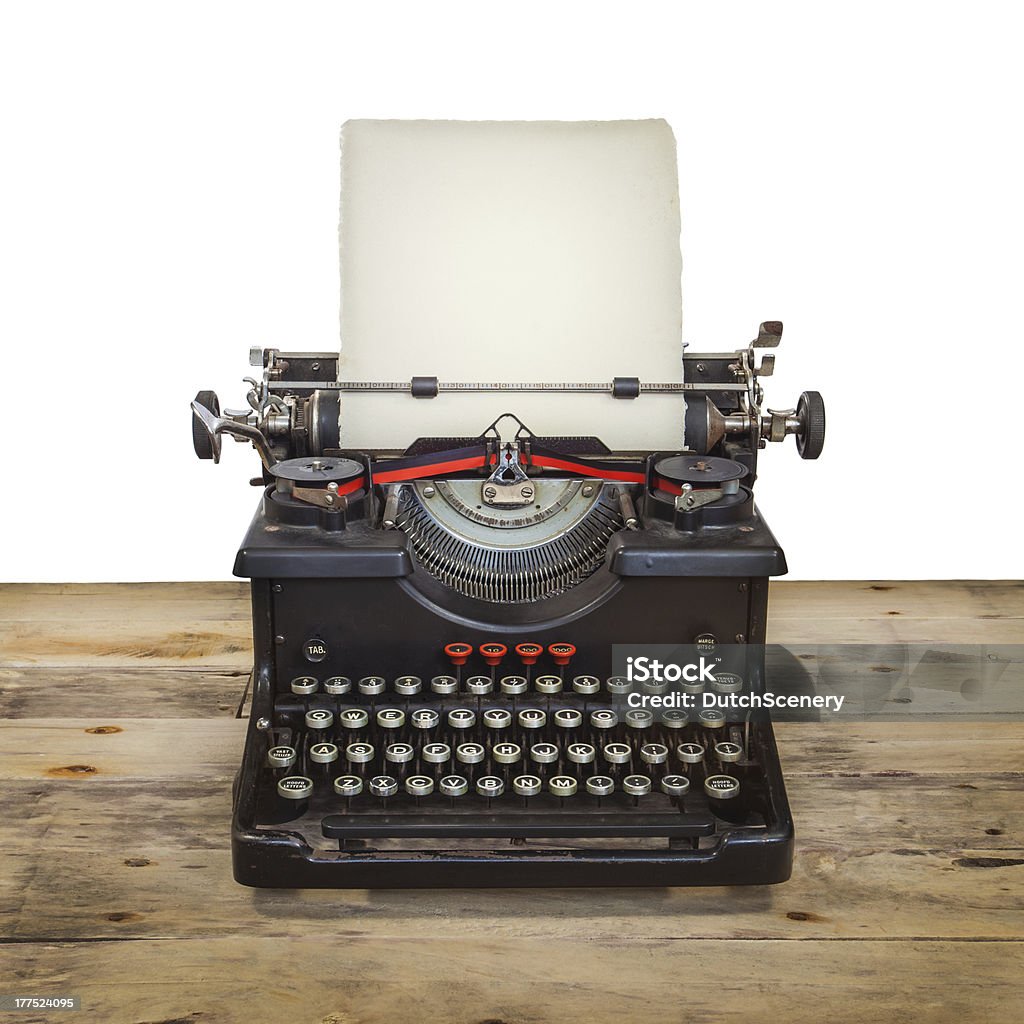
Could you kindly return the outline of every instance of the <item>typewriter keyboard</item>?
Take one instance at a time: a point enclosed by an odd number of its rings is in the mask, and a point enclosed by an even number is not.
[[[261,764],[259,823],[269,826],[306,819],[324,840],[339,841],[415,839],[595,840],[646,839],[696,847],[727,824],[755,827],[763,823],[766,796],[759,762],[760,726],[745,720],[730,721],[721,711],[652,711],[628,708],[624,698],[633,686],[625,678],[530,672],[540,645],[519,644],[526,674],[461,674],[472,648],[452,643],[445,650],[456,671],[453,675],[346,678],[299,676],[277,700],[273,722],[265,722],[266,749]],[[506,651],[501,644],[483,645],[477,651],[496,668]],[[549,652],[567,665],[573,650],[567,645],[552,645]]]

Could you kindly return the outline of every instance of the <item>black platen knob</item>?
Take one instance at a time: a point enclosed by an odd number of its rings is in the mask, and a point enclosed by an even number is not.
[[[194,449],[198,458],[205,460],[211,460],[215,457],[210,435],[194,411],[192,417],[192,436]],[[220,417],[220,406],[218,397],[214,391],[204,390],[197,393],[194,400],[216,416]]]
[[[798,403],[796,414],[803,428],[795,437],[798,451],[802,459],[817,459],[822,452],[825,438],[826,420],[825,407],[821,394],[816,391],[807,391],[802,393]]]

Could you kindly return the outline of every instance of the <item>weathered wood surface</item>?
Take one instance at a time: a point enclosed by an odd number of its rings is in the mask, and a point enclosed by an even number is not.
[[[1017,1018],[1024,995],[1024,724],[1002,720],[782,723],[777,731],[799,836],[794,878],[780,887],[689,890],[310,892],[248,890],[231,881],[227,835],[231,780],[240,756],[245,722],[236,718],[248,666],[248,608],[245,587],[229,584],[0,586],[0,937],[2,992],[78,994],[87,1008],[82,1014],[17,1015],[16,1019],[134,1022],[293,1020],[326,1024],[408,1020],[528,1022],[830,1020],[982,1021]],[[1014,583],[800,583],[774,588],[770,640],[793,643],[849,640],[1018,643],[1024,640],[1024,587]]]

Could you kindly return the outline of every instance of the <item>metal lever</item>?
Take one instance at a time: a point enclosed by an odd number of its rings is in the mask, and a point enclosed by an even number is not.
[[[225,433],[251,441],[267,470],[271,472],[278,461],[272,452],[268,441],[264,434],[256,427],[218,416],[196,401],[192,401],[191,406],[192,412],[209,435],[214,462],[219,463],[221,451],[221,434]]]

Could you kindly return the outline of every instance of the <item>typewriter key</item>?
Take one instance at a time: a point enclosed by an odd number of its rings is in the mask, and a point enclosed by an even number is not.
[[[508,653],[508,649],[506,645],[495,642],[488,642],[481,645],[478,649],[481,656],[487,665],[493,668],[497,666]]]
[[[434,787],[434,780],[427,776],[421,775],[413,775],[406,779],[404,783],[404,787],[407,793],[412,796],[418,798],[430,795],[433,791]]]
[[[740,791],[740,785],[737,779],[729,775],[720,774],[708,776],[704,782],[704,789],[707,796],[712,799],[721,800],[727,800],[736,797]]]
[[[505,709],[497,708],[492,708],[484,711],[482,718],[485,728],[493,730],[504,730],[511,726],[512,718],[511,713]]]
[[[702,762],[704,758],[705,751],[703,746],[696,743],[682,743],[677,748],[677,754],[680,761],[686,764],[698,764]]]
[[[513,792],[522,797],[526,798],[538,795],[542,789],[542,781],[538,776],[529,774],[517,776],[512,783]]]
[[[267,755],[267,763],[270,767],[277,768],[287,768],[292,766],[296,763],[297,755],[295,749],[289,746],[276,746],[269,749]]]
[[[332,695],[342,695],[350,692],[352,687],[352,681],[348,677],[340,676],[333,676],[324,681],[323,687],[325,692]]]
[[[350,744],[346,746],[345,751],[346,760],[353,764],[365,764],[370,762],[374,759],[375,751],[373,745],[366,743],[359,742]]]
[[[456,642],[445,645],[444,652],[455,667],[460,667],[464,665],[473,652],[473,648],[470,644],[462,642]]]
[[[565,730],[578,728],[582,726],[583,720],[583,716],[581,712],[575,709],[569,708],[564,708],[556,711],[553,717],[554,723],[557,728]]]
[[[476,714],[473,710],[464,708],[457,708],[449,711],[447,717],[447,722],[449,727],[457,732],[464,732],[474,727],[476,723]]]
[[[647,795],[651,792],[652,784],[650,778],[643,775],[636,774],[627,776],[623,779],[622,786],[623,791],[635,798]]]
[[[561,692],[563,685],[561,677],[554,675],[541,675],[536,677],[535,682],[535,688],[537,692],[548,695],[552,695]]]
[[[739,744],[731,742],[721,742],[715,744],[714,749],[715,756],[720,762],[727,763],[733,763],[741,760],[743,753],[743,749]]]
[[[624,716],[625,723],[628,728],[636,730],[643,730],[652,727],[654,723],[654,717],[653,713],[647,710],[636,709],[627,711]]]
[[[384,677],[374,676],[368,676],[359,680],[357,684],[357,689],[361,694],[373,696],[383,693],[385,689],[386,683]]]
[[[490,676],[477,675],[468,678],[466,681],[466,688],[467,692],[478,697],[489,694],[493,691],[494,683]]]
[[[670,710],[662,713],[661,718],[661,723],[665,728],[674,730],[685,728],[689,721],[689,717],[686,712],[675,710]]]
[[[596,750],[591,744],[583,743],[572,743],[566,749],[568,760],[573,763],[580,764],[589,764],[594,762],[596,754]]]
[[[533,762],[537,764],[551,764],[557,762],[559,754],[559,749],[555,744],[549,743],[538,743],[530,747],[530,757]]]
[[[630,745],[623,743],[610,743],[605,746],[602,751],[605,761],[611,764],[627,764],[631,759],[632,753],[632,749]]]
[[[669,688],[669,682],[664,680],[660,681],[650,680],[640,682],[639,686],[642,693],[650,695],[660,695],[666,693]]]
[[[419,694],[422,690],[422,681],[419,677],[407,675],[398,677],[395,681],[394,688],[397,694],[409,696]]]
[[[640,748],[640,755],[641,759],[644,763],[653,765],[666,763],[668,758],[668,747],[660,743],[645,743]]]
[[[581,675],[574,677],[572,683],[572,689],[577,693],[583,695],[592,695],[600,692],[600,681],[597,677],[590,675]]]
[[[315,693],[319,686],[318,681],[315,677],[309,676],[301,676],[291,680],[290,688],[292,693],[299,695],[309,695]]]
[[[463,764],[477,764],[482,763],[486,755],[485,749],[480,743],[471,742],[458,745],[455,752],[457,761]]]
[[[606,679],[606,691],[612,694],[619,695],[629,694],[632,690],[632,684],[628,678],[624,676],[613,676]]]
[[[381,729],[390,730],[400,729],[405,724],[406,718],[405,712],[399,709],[391,708],[387,708],[377,711],[376,716],[376,723]]]
[[[578,788],[578,784],[576,779],[570,776],[562,775],[557,775],[548,780],[548,789],[552,796],[563,798],[570,797],[576,794]]]
[[[506,765],[518,763],[522,758],[522,748],[517,744],[508,742],[496,743],[492,748],[492,757],[496,763]]]
[[[442,778],[438,784],[438,788],[441,793],[452,798],[464,796],[468,791],[469,785],[468,781],[465,777],[458,775],[449,775]]]
[[[661,778],[660,787],[663,792],[671,797],[676,798],[684,796],[688,792],[690,785],[689,779],[684,776],[676,775],[668,775]]]
[[[618,717],[615,712],[607,709],[598,709],[590,713],[590,724],[593,728],[603,730],[613,729],[618,723]]]
[[[334,716],[331,711],[324,709],[313,709],[306,712],[305,717],[305,724],[308,729],[319,731],[328,729],[334,724]]]
[[[303,776],[288,776],[278,781],[277,786],[278,795],[286,799],[298,801],[308,799],[313,793],[313,783],[310,778]]]
[[[399,742],[388,744],[385,748],[385,759],[388,763],[395,764],[406,764],[412,761],[415,755],[414,749],[411,744]]]
[[[440,719],[439,713],[433,709],[425,708],[414,711],[411,716],[411,723],[412,727],[418,730],[429,730],[437,727],[439,723]]]
[[[334,778],[333,787],[335,793],[343,797],[350,798],[359,795],[363,789],[363,780],[357,776],[351,775],[345,775]]]
[[[426,745],[422,749],[422,757],[424,762],[431,764],[445,764],[451,759],[451,749],[446,743],[431,743]]]
[[[526,692],[528,688],[528,680],[523,676],[510,675],[502,678],[499,685],[502,693],[508,695],[515,696],[520,695]]]
[[[369,715],[365,710],[358,708],[349,708],[342,712],[340,716],[340,723],[345,730],[356,731],[366,728],[369,722]]]
[[[715,709],[702,710],[698,714],[698,724],[706,729],[712,730],[724,728],[726,721],[726,716],[722,711]]]
[[[570,643],[562,642],[553,643],[548,646],[548,652],[557,666],[562,667],[567,666],[576,653],[576,647]]]
[[[484,776],[476,780],[475,786],[476,792],[480,795],[490,799],[501,795],[504,791],[505,785],[504,780],[496,776]]]
[[[610,795],[614,792],[614,781],[610,776],[597,775],[589,777],[586,781],[585,786],[587,793],[598,797],[602,797]]]
[[[734,673],[723,672],[717,674],[710,685],[711,689],[719,693],[733,693],[740,692],[743,688],[744,683],[742,677]]]
[[[335,743],[317,743],[312,745],[309,750],[309,753],[311,761],[318,764],[329,764],[338,760],[339,756],[339,749]]]
[[[694,695],[698,695],[704,692],[704,683],[700,681],[690,682],[683,680],[678,683],[680,690],[685,694]]]
[[[447,675],[440,675],[432,678],[430,683],[431,689],[435,693],[443,695],[450,695],[456,693],[458,688],[458,681],[456,677]]]
[[[515,651],[522,663],[526,666],[532,666],[536,662],[543,652],[543,647],[539,644],[531,642],[523,642],[515,646]]]
[[[398,782],[394,777],[387,775],[379,775],[370,779],[367,785],[368,790],[371,795],[383,798],[387,798],[395,795],[398,791],[399,786]]]
[[[519,726],[524,729],[531,730],[536,730],[541,729],[545,726],[547,718],[546,712],[542,710],[533,708],[528,708],[520,711],[517,717]]]

